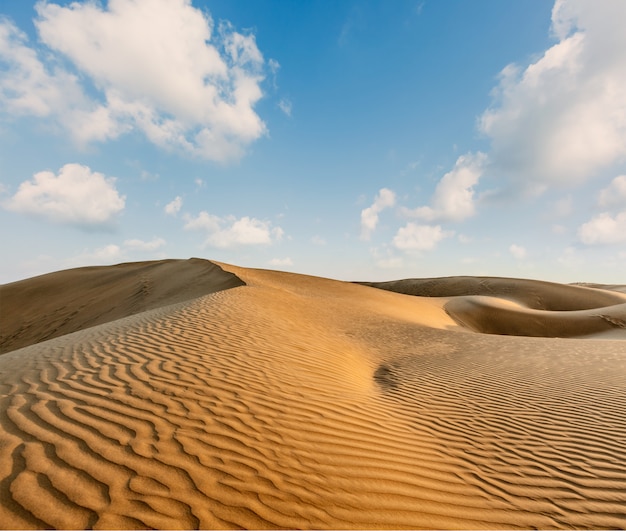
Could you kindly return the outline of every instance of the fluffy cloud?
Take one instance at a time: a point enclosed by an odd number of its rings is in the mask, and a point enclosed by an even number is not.
[[[523,246],[515,245],[517,244],[513,244],[509,247],[509,251],[512,256],[517,259],[520,260],[526,257],[527,252],[525,248]]]
[[[430,225],[420,225],[410,222],[403,227],[399,229],[393,240],[393,244],[397,249],[405,251],[418,251],[431,250],[436,246],[438,242],[445,238],[453,235],[452,231],[445,231],[438,225],[434,226]]]
[[[281,227],[272,227],[271,222],[245,216],[239,219],[232,216],[222,218],[203,211],[196,217],[187,216],[184,228],[188,230],[200,230],[207,233],[206,245],[221,248],[225,248],[246,245],[266,245],[271,244],[282,239],[284,232]]]
[[[552,13],[552,30],[558,42],[527,68],[509,64],[501,73],[499,84],[493,94],[495,103],[480,117],[479,126],[492,140],[491,158],[495,170],[534,188],[539,183],[571,183],[592,177],[602,169],[626,157],[626,36],[622,21],[626,19],[626,3],[619,0],[592,2],[584,0],[556,0]]]
[[[150,241],[145,241],[137,239],[133,239],[124,241],[124,247],[130,250],[146,252],[154,251],[162,247],[166,244],[165,240],[161,238],[154,238]]]
[[[608,207],[626,205],[626,175],[622,175],[613,179],[608,187],[603,189],[599,192],[598,201],[599,206],[604,207]]]
[[[177,197],[165,206],[164,210],[166,214],[175,216],[180,210],[182,206],[182,199],[179,195]]]
[[[62,71],[48,72],[44,66],[39,60],[35,51],[27,46],[27,36],[7,19],[0,19],[0,63],[3,67],[0,78],[0,103],[4,109],[15,114],[29,114],[37,116],[48,116],[55,108],[62,107],[66,97],[75,97],[82,94],[78,87],[76,78],[67,72]],[[64,89],[70,93],[64,94]]]
[[[587,245],[597,245],[622,243],[626,242],[626,210],[613,217],[607,212],[602,213],[594,217],[589,221],[581,226],[578,231],[578,235],[581,242]]]
[[[379,192],[371,206],[362,210],[361,215],[361,239],[368,240],[371,234],[375,229],[379,220],[379,213],[386,208],[392,207],[395,203],[395,196],[394,192],[386,188],[382,188]]]
[[[12,211],[42,217],[50,221],[74,225],[85,228],[108,227],[116,215],[124,209],[125,197],[120,195],[115,186],[115,178],[106,178],[103,174],[91,171],[89,167],[77,164],[67,164],[59,170],[58,176],[50,171],[43,171],[35,174],[32,180],[23,182],[14,196],[4,202],[4,207]]]
[[[241,156],[246,145],[265,134],[266,127],[253,108],[262,95],[260,84],[263,79],[264,58],[257,48],[254,35],[238,33],[226,22],[216,28],[207,13],[193,7],[190,0],[110,0],[106,7],[94,2],[71,3],[66,6],[45,2],[38,3],[35,23],[41,42],[48,48],[41,54],[29,46],[25,35],[7,20],[0,21],[0,61],[7,65],[0,73],[0,103],[8,112],[53,117],[79,142],[103,141],[133,130],[141,131],[152,143],[165,148],[172,148],[214,160],[223,161]],[[61,57],[74,65],[75,73],[61,67]]]
[[[431,200],[431,206],[424,206],[413,210],[403,209],[404,214],[410,217],[417,217],[429,221],[461,221],[475,214],[474,195],[474,187],[483,173],[487,158],[485,154],[479,152],[475,154],[469,153],[458,158],[453,169],[444,175],[438,184]]]

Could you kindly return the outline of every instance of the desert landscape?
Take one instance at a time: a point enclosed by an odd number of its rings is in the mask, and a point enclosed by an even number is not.
[[[429,529],[578,528],[625,528],[626,524],[626,299],[623,286],[568,285],[529,280],[486,277],[450,277],[375,283],[351,283],[284,272],[244,268],[198,259],[131,263],[66,270],[0,286],[0,390],[0,525],[4,528],[184,528],[425,528]]]

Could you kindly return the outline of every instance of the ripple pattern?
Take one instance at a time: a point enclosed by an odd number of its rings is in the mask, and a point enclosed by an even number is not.
[[[626,400],[626,350],[623,342],[498,337],[435,329],[396,319],[392,306],[383,306],[401,296],[353,285],[337,291],[334,299],[286,280],[279,289],[269,273],[256,272],[243,279],[250,285],[216,293],[195,300],[150,311],[14,351],[0,358],[0,522],[3,528],[543,528],[626,526]],[[410,301],[419,312],[420,300]]]

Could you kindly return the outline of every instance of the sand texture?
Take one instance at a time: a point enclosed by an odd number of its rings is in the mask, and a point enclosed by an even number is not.
[[[86,282],[66,297],[58,294],[32,302],[44,277],[23,281],[10,299],[2,296],[2,320],[24,306],[33,334],[20,333],[33,344],[0,355],[0,525],[4,528],[465,528],[626,528],[626,341],[606,337],[606,330],[621,333],[626,297],[615,291],[559,285],[500,279],[507,292],[489,296],[472,288],[480,279],[456,279],[458,291],[443,297],[412,296],[355,284],[280,272],[254,270],[200,261],[170,261],[159,264],[123,265],[99,270],[88,282],[81,269],[60,273],[69,287]],[[557,333],[501,335],[486,329],[493,308],[521,330],[537,331],[531,313],[551,314]],[[154,298],[147,308],[128,311],[137,270],[153,267]],[[585,339],[528,336],[555,336],[566,321],[594,322],[592,312],[611,315],[611,330],[591,328]],[[46,326],[55,326],[64,310],[72,314],[70,331],[48,341],[36,323],[39,303]],[[98,315],[118,296],[123,315],[97,324],[78,316],[96,304]],[[188,267],[213,274],[193,299],[194,274]],[[13,338],[20,326],[18,318],[4,333]],[[167,274],[157,276],[158,267],[167,267]],[[181,290],[181,300],[166,295]]]
[[[191,259],[153,262],[124,263],[113,267],[87,267],[57,272],[0,286],[0,354],[12,350],[152,309],[195,298],[209,293],[242,285],[242,281],[232,274],[226,272],[207,260]]]

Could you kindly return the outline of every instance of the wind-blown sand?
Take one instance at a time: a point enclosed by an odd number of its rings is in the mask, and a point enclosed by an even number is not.
[[[197,260],[115,266],[101,269],[70,295],[51,290],[44,276],[0,287],[2,337],[30,345],[0,356],[0,525],[5,528],[195,528],[531,528],[625,528],[626,519],[626,341],[605,337],[623,337],[626,295],[598,289],[493,278],[506,291],[488,294],[472,287],[484,279],[458,278],[458,291],[443,297],[412,296],[361,285],[286,273],[247,269]],[[49,275],[49,281],[77,287],[85,269]],[[57,328],[63,314],[63,335],[46,341],[46,327]],[[157,298],[139,289],[147,278],[155,279],[152,293],[171,294]],[[195,277],[205,274],[208,280],[193,299]],[[120,307],[120,318],[107,318],[106,307]],[[564,330],[587,338],[525,337],[562,335]],[[92,310],[103,321],[83,317]],[[153,272],[167,266],[167,275]]]

